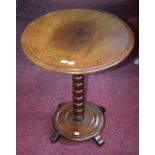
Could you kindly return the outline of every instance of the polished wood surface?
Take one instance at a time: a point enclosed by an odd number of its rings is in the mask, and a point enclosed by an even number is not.
[[[84,95],[84,75],[74,75],[72,76],[73,82],[73,119],[77,121],[82,121],[84,118],[84,106],[85,102]]]
[[[73,119],[73,104],[74,103],[70,102],[62,105],[56,112],[53,119],[53,125],[57,134],[69,140],[78,141],[82,141],[93,138],[100,134],[104,126],[105,122],[105,118],[102,112],[99,107],[98,108],[95,104],[88,102],[85,103],[85,112],[84,119],[81,121],[77,121]]]
[[[127,24],[117,17],[106,12],[102,12],[88,9],[70,9],[53,12],[45,15],[38,18],[28,25],[23,32],[21,39],[21,43],[24,53],[36,64],[48,70],[72,74],[73,84],[73,101],[62,105],[59,108],[56,112],[52,120],[55,130],[51,136],[51,141],[56,142],[60,136],[70,140],[81,141],[93,138],[99,146],[104,145],[104,140],[100,134],[105,124],[104,109],[84,100],[84,76],[83,74],[95,72],[108,68],[124,60],[130,53],[134,45],[134,37],[131,30]]]
[[[70,9],[68,10],[63,10],[50,13],[40,17],[35,20],[27,26],[22,35],[21,40],[21,44],[24,52],[32,61],[40,66],[49,70],[66,73],[73,74],[81,74],[94,72],[98,71],[103,70],[116,64],[122,61],[128,56],[132,49],[134,45],[134,38],[133,34],[131,30],[127,24],[117,17],[106,12],[101,12],[93,10],[83,9]]]
[[[55,113],[53,118],[52,120],[53,126],[55,129],[51,136],[51,140],[54,144],[61,136],[69,140],[78,141],[83,141],[88,139],[93,138],[97,144],[97,145],[102,146],[105,142],[101,135],[100,134],[105,124],[105,118],[104,114],[105,110],[103,107],[99,107],[92,103],[85,100],[84,95],[84,75],[74,75],[72,76],[73,94],[73,100],[72,102],[64,103],[59,104],[58,109]]]

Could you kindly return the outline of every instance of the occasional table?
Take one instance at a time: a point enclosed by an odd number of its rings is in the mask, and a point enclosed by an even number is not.
[[[127,57],[131,51],[134,45],[134,38],[133,33],[129,26],[119,18],[106,12],[86,9],[67,9],[46,14],[36,19],[28,25],[22,33],[21,42],[22,48],[27,57],[36,64],[48,70],[70,74],[72,74],[73,86],[73,98],[71,102],[60,104],[52,120],[55,131],[52,134],[51,139],[54,143],[61,136],[69,140],[78,141],[82,141],[93,138],[99,146],[104,145],[104,140],[100,134],[105,124],[105,117],[104,115],[105,109],[94,104],[86,100],[84,94],[84,74],[92,73],[104,70],[119,63]]]

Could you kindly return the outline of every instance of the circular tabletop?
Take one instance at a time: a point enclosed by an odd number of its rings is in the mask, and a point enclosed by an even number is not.
[[[94,10],[84,9],[70,9],[66,10],[62,10],[53,12],[42,16],[36,19],[28,25],[25,29],[22,34],[21,40],[21,44],[24,52],[34,63],[48,70],[66,73],[73,74],[81,74],[90,73],[106,69],[117,64],[123,60],[128,56],[132,49],[134,45],[134,37],[132,32],[128,25],[119,18],[113,15],[106,12],[102,12]]]

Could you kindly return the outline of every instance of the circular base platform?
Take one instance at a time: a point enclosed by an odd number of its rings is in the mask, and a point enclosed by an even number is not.
[[[55,129],[58,134],[67,139],[75,141],[81,141],[93,138],[100,133],[105,123],[104,115],[103,114],[101,110],[95,105],[89,102],[87,102],[85,103],[85,107],[84,120],[82,121],[77,121],[73,120],[73,108],[72,101],[61,106],[57,111],[54,116],[53,120],[53,124]]]

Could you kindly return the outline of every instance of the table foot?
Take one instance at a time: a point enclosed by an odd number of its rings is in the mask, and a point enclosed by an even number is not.
[[[51,137],[50,138],[53,143],[57,143],[56,142],[60,137],[60,136],[55,130],[51,135]]]
[[[106,109],[102,106],[98,106],[103,113],[106,112]]]
[[[62,107],[65,103],[63,103],[63,102],[59,104],[58,107],[58,108]]]
[[[96,142],[98,146],[103,146],[101,145],[105,144],[105,140],[100,136],[102,135],[98,135],[94,137],[94,141]]]

